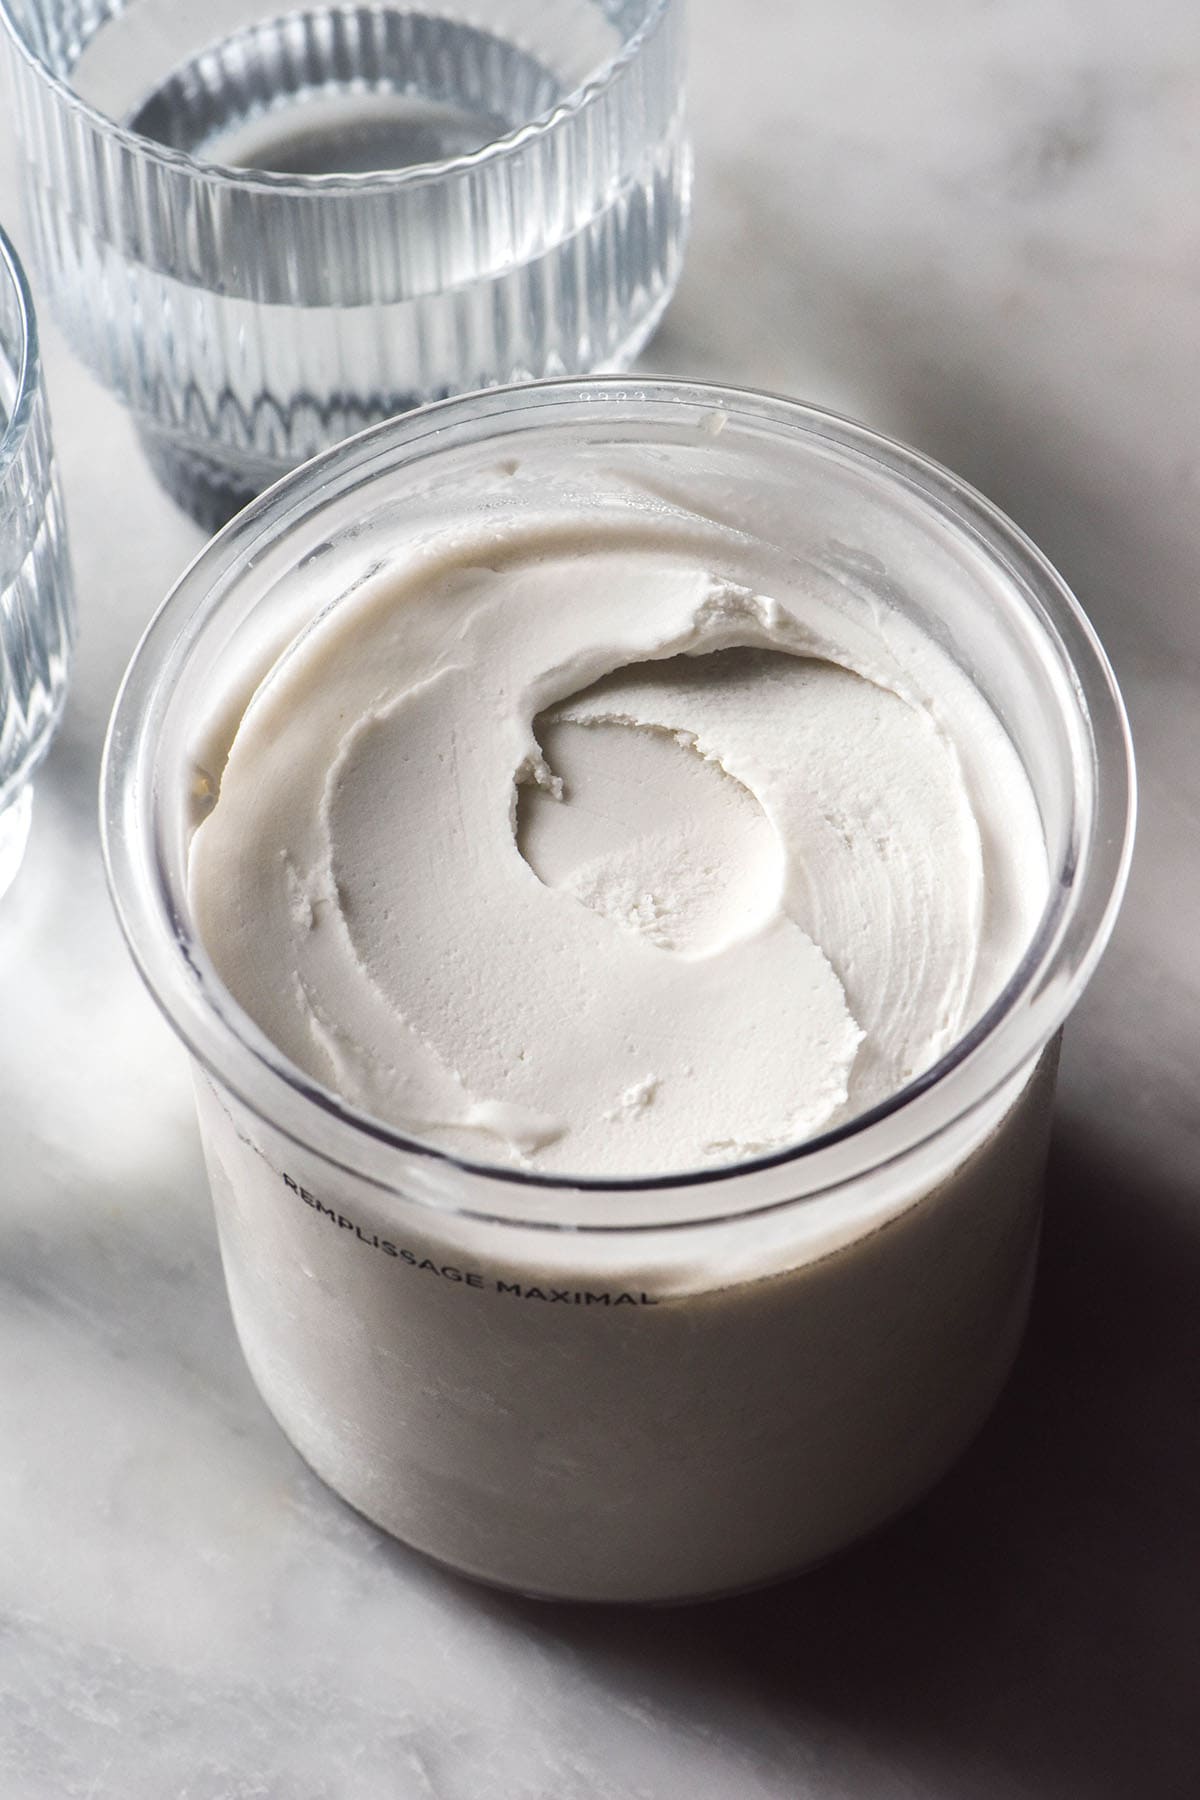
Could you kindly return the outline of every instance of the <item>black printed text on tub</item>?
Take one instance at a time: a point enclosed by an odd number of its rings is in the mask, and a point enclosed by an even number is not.
[[[363,1229],[353,1220],[324,1202],[285,1172],[281,1172],[285,1186],[307,1205],[341,1230],[350,1232],[360,1242],[410,1268],[432,1274],[444,1280],[467,1287],[525,1300],[582,1307],[654,1306],[660,1303],[646,1292],[566,1289],[553,1286],[527,1285],[436,1261]]]

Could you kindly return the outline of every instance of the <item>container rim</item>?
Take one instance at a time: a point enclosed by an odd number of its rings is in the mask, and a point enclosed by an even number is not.
[[[85,121],[94,132],[120,145],[129,154],[150,163],[162,164],[197,182],[252,191],[294,194],[384,194],[435,183],[466,169],[513,158],[533,142],[548,137],[564,123],[601,99],[638,57],[646,41],[677,0],[646,0],[646,12],[637,26],[595,70],[547,110],[474,150],[451,157],[390,170],[296,174],[235,166],[198,157],[148,137],[119,122],[83,98],[33,47],[11,0],[0,0],[0,25],[4,25],[13,50],[67,110]]]
[[[12,358],[16,379],[14,396],[7,420],[0,432],[0,484],[4,483],[10,470],[16,462],[33,419],[41,387],[41,371],[39,339],[34,305],[26,274],[12,242],[0,226],[0,283],[7,285],[15,302],[18,325],[17,340],[11,348],[17,353]]]
[[[406,1197],[444,1213],[510,1226],[592,1232],[669,1230],[769,1212],[815,1198],[898,1160],[983,1106],[1045,1047],[1075,1004],[1109,938],[1127,881],[1137,805],[1129,724],[1111,666],[1090,623],[1064,581],[1020,529],[974,489],[928,457],[861,424],[804,403],[764,392],[662,378],[591,377],[498,388],[435,403],[357,434],[286,477],[252,503],[202,549],[153,617],[128,667],[111,718],[101,772],[101,833],[109,887],[120,924],[139,972],[171,1026],[197,1061],[256,1115],[300,1147],[312,1147],[313,1110],[361,1150],[412,1159],[412,1167],[473,1178],[501,1196],[653,1194],[716,1188],[729,1196],[728,1210],[629,1225],[528,1216],[447,1199],[434,1179],[429,1196],[405,1186]],[[156,737],[178,673],[223,600],[221,587],[294,526],[357,484],[383,475],[397,451],[441,447],[454,428],[542,410],[580,406],[679,409],[679,422],[723,418],[793,432],[841,449],[907,487],[1001,563],[1036,600],[1046,638],[1057,651],[1090,735],[1095,823],[1082,857],[1076,831],[1061,869],[1052,871],[1046,907],[1021,963],[987,1010],[938,1062],[880,1104],[827,1132],[769,1154],[724,1166],[639,1177],[549,1175],[461,1157],[392,1128],[349,1105],[284,1058],[230,996],[172,903],[154,832]],[[804,1174],[803,1186],[781,1197],[735,1200],[736,1185],[769,1171]],[[383,1187],[391,1184],[321,1145],[323,1161]],[[901,1119],[907,1129],[886,1153],[878,1140],[881,1126]],[[949,1110],[933,1119],[922,1101],[940,1091]],[[831,1172],[830,1156],[854,1147],[858,1161]]]

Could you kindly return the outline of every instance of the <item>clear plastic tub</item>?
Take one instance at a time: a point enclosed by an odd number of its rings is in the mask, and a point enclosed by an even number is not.
[[[186,508],[213,525],[297,463],[362,426],[432,399],[498,382],[626,367],[656,324],[680,272],[691,172],[683,121],[682,29],[679,0],[428,0],[423,4],[281,6],[278,0],[98,0],[0,0],[12,50],[15,120],[24,158],[24,190],[40,275],[74,347],[131,409],[156,470]]]
[[[1125,881],[1133,819],[1132,761],[1125,719],[1107,662],[1075,601],[1030,543],[979,496],[921,457],[864,429],[783,400],[668,382],[590,382],[515,389],[444,404],[366,434],[299,473],[236,520],[198,559],[149,629],[115,708],[102,803],[111,881],[124,929],[146,981],[194,1058],[199,1111],[234,1317],[259,1389],[301,1453],[352,1504],[421,1550],[476,1577],[535,1594],[601,1600],[666,1600],[714,1594],[775,1578],[825,1557],[917,1498],[963,1449],[997,1396],[1019,1343],[1031,1286],[1058,1033],[1106,941]],[[217,729],[228,739],[256,680],[305,621],[388,555],[389,543],[479,505],[480,471],[500,458],[550,471],[507,503],[537,505],[549,480],[567,494],[592,495],[615,455],[661,493],[715,506],[737,489],[758,546],[881,612],[900,607],[936,635],[990,702],[1023,759],[1041,813],[1052,876],[1047,906],[1021,965],[987,1012],[939,1063],[871,1113],[793,1150],[727,1169],[638,1181],[569,1181],[464,1163],[358,1114],[281,1058],[222,987],[192,926],[185,883],[197,743]]]

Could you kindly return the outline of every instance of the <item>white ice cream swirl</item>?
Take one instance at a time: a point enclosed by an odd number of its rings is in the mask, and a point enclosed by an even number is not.
[[[369,1113],[464,1156],[580,1175],[647,1174],[729,1162],[798,1142],[876,1104],[937,1060],[990,1001],[1017,962],[1045,896],[1046,864],[1032,793],[1007,736],[967,676],[898,612],[866,625],[791,579],[766,596],[705,536],[672,519],[586,524],[554,516],[505,529],[489,523],[396,556],[394,566],[323,614],[260,684],[219,774],[219,800],[192,840],[190,885],[200,933],[233,995],[292,1061]]]

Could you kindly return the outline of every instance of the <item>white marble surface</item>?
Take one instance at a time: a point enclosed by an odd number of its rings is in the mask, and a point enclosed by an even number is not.
[[[1198,602],[1200,25],[1190,0],[1131,6],[1107,0],[693,0],[696,228],[686,279],[646,365],[773,387],[844,408],[915,442],[981,485],[1037,538],[1079,590],[1111,649],[1133,712],[1145,793],[1139,854],[1124,922],[1067,1040],[1041,1283],[1029,1343],[1002,1408],[964,1464],[922,1508],[870,1544],[803,1582],[712,1608],[644,1614],[542,1608],[479,1592],[439,1573],[359,1521],[304,1470],[261,1407],[242,1368],[226,1309],[182,1056],[137,983],[111,923],[100,870],[93,797],[102,729],[127,653],[199,536],[154,489],[124,420],[53,340],[48,359],[81,588],[83,631],[70,711],[40,785],[29,861],[0,915],[0,1442],[0,1794],[7,1800],[584,1800],[902,1800],[1184,1800],[1200,1791],[1200,1105],[1200,606]],[[1,161],[0,215],[16,223],[15,181]]]

